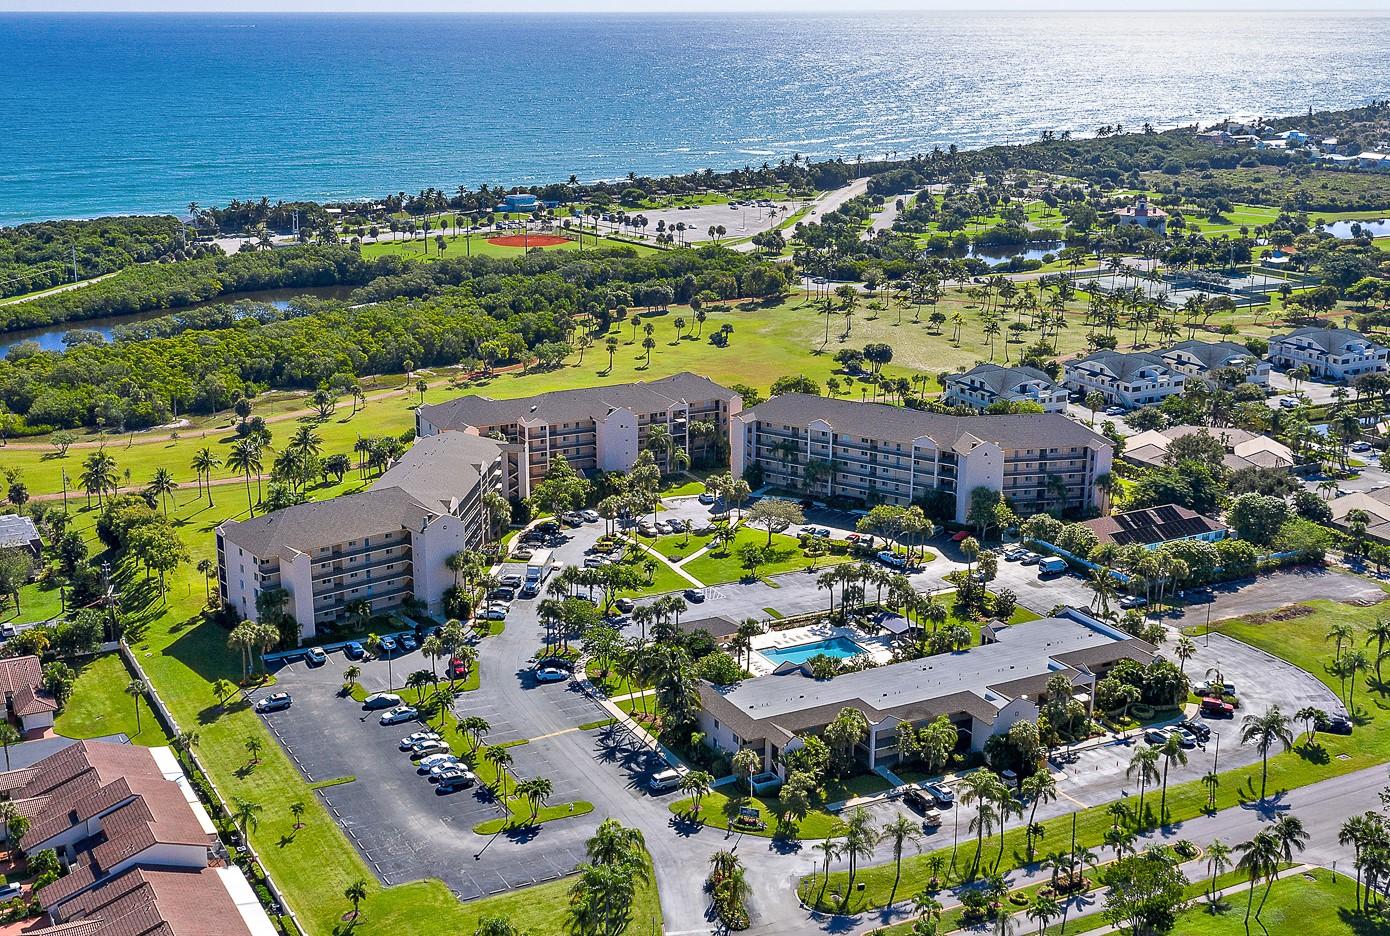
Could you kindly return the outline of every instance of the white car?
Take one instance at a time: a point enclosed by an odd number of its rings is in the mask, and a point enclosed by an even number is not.
[[[669,534],[673,532],[670,524],[664,521],[657,521],[654,525],[656,531],[661,534]]]
[[[256,702],[254,707],[257,712],[266,713],[288,709],[292,703],[291,695],[287,692],[281,691],[272,694]]]
[[[601,518],[598,512],[592,509],[587,509],[580,512],[580,515],[584,521],[589,523],[598,522]]]
[[[560,667],[552,666],[544,666],[535,671],[535,679],[539,683],[561,682],[566,680],[570,677],[570,673]]]
[[[412,759],[419,759],[426,756],[450,753],[450,744],[442,740],[426,740],[419,742],[412,747],[410,755]]]
[[[507,608],[504,606],[493,606],[486,609],[481,616],[483,619],[491,621],[505,621],[507,618]]]
[[[307,658],[310,664],[316,666],[324,664],[327,659],[326,654],[322,647],[315,646],[310,648],[307,652]]]
[[[455,765],[461,760],[455,755],[448,753],[439,753],[424,756],[417,764],[418,773],[429,773],[434,767]]]
[[[399,707],[403,704],[400,696],[393,693],[377,693],[367,697],[363,703],[363,707],[369,710],[376,709],[383,709]]]
[[[405,751],[414,747],[417,743],[428,740],[440,740],[440,733],[430,730],[423,730],[412,733],[401,739],[399,746],[400,751]]]
[[[418,710],[409,706],[401,705],[384,712],[379,719],[380,725],[392,725],[414,720],[418,717]]]
[[[454,771],[461,770],[471,775],[472,771],[467,769],[467,765],[454,756],[451,761],[440,763],[431,767],[428,773],[428,777],[431,782],[438,782],[441,775],[447,771]]]

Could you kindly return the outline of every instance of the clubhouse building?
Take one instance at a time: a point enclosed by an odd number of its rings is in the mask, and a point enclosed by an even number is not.
[[[298,623],[302,641],[314,637],[321,626],[339,620],[358,600],[368,602],[373,612],[386,611],[413,597],[436,610],[454,579],[446,560],[457,551],[481,547],[488,531],[484,495],[505,490],[507,465],[502,444],[465,432],[448,432],[421,439],[379,478],[371,491],[293,506],[244,521],[226,521],[216,529],[219,593],[224,604],[245,619],[257,618],[257,597],[266,590],[281,589],[288,595],[284,610]]]
[[[852,498],[866,503],[910,504],[938,491],[954,496],[956,522],[965,522],[972,490],[982,487],[1003,494],[1023,514],[1053,506],[1081,509],[1101,506],[1095,479],[1111,470],[1113,446],[1109,440],[1060,414],[954,416],[883,404],[855,402],[804,394],[785,394],[734,416],[730,430],[731,471],[738,477],[755,464],[761,468],[766,484],[815,496]]]
[[[588,474],[630,469],[658,425],[696,462],[715,453],[728,433],[730,418],[741,411],[740,395],[696,374],[684,372],[657,380],[550,392],[527,397],[498,400],[475,394],[417,409],[417,434],[423,439],[449,430],[504,440],[509,464],[510,496],[525,498],[544,477],[554,456],[562,455],[575,470]]]
[[[1018,721],[1037,720],[1048,680],[1060,673],[1070,680],[1073,696],[1092,708],[1097,683],[1122,659],[1148,664],[1156,648],[1075,608],[1066,608],[1058,616],[1012,625],[993,622],[982,630],[983,644],[964,652],[938,654],[816,681],[804,666],[785,662],[771,674],[726,687],[701,682],[699,726],[712,748],[732,752],[749,747],[762,757],[764,771],[783,771],[783,755],[800,748],[802,736],[821,733],[844,707],[856,708],[868,718],[869,731],[855,752],[868,769],[897,763],[897,726],[906,721],[920,727],[944,715],[957,727],[963,747],[980,752],[990,736],[1006,732]]]

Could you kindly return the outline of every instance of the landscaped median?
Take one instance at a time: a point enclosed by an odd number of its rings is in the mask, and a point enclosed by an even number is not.
[[[669,810],[681,819],[698,822],[716,828],[729,829],[763,837],[774,837],[778,832],[778,818],[784,810],[778,797],[751,797],[742,792],[729,792],[735,788],[726,786],[705,794],[700,798],[700,809],[696,812],[693,798],[682,799],[670,805]],[[796,825],[796,838],[800,840],[819,840],[835,835],[840,825],[839,816],[824,809],[824,805],[887,792],[892,786],[877,774],[861,774],[844,781],[827,781],[819,801]],[[764,828],[758,829],[736,825],[735,820],[742,808],[755,808]]]
[[[1383,707],[1386,692],[1363,672],[1367,685],[1356,698],[1375,702],[1360,709],[1355,733],[1349,737],[1318,733],[1315,746],[1309,746],[1305,736],[1290,750],[1269,756],[1267,790],[1270,795],[1390,761],[1390,710]],[[1324,637],[1335,624],[1367,625],[1386,612],[1379,606],[1363,607],[1328,601],[1306,602],[1312,612],[1294,617],[1261,615],[1214,624],[1212,628],[1246,641],[1309,671],[1337,692],[1340,681],[1325,670],[1333,649]],[[1169,823],[1178,823],[1208,812],[1209,802],[1218,810],[1254,802],[1261,794],[1261,763],[1222,773],[1213,792],[1199,779],[1167,788]],[[865,885],[851,894],[846,907],[836,903],[819,907],[829,912],[854,912],[884,906],[893,887],[896,867],[892,863],[859,870],[855,883]],[[1105,834],[1115,821],[1104,805],[1075,812],[1077,843],[1092,849],[1104,849]],[[951,857],[950,847],[904,859],[898,897],[917,893],[929,884],[932,854]],[[1022,824],[1015,822],[1004,835],[1004,857],[998,869],[1003,873],[1024,865],[1026,841]],[[1046,841],[1070,841],[1072,816],[1066,815],[1043,822]],[[848,882],[844,871],[831,874],[831,890]],[[973,841],[960,846],[967,862],[974,852]],[[992,845],[997,851],[1000,836],[995,832]],[[1294,722],[1292,729],[1297,735],[1302,726]],[[1358,633],[1357,645],[1364,643],[1364,636]]]

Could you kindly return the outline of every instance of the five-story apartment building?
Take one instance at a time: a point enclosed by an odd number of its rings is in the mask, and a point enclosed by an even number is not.
[[[943,493],[954,498],[954,520],[965,522],[971,491],[981,487],[1001,493],[1024,512],[1055,506],[1082,509],[1101,506],[1103,496],[1095,480],[1110,471],[1114,446],[1107,439],[1059,414],[952,416],[875,403],[862,403],[789,393],[772,399],[734,417],[730,432],[731,468],[737,476],[756,463],[769,485],[803,492],[812,497],[847,497],[870,503],[908,504]]]

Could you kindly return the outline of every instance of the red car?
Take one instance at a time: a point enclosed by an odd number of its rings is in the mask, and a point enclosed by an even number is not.
[[[1233,717],[1234,711],[1234,706],[1214,697],[1206,697],[1201,700],[1200,707],[1201,714],[1216,717]]]
[[[971,534],[967,531],[960,531],[951,537],[951,541],[958,543],[963,542],[965,539],[970,538]]]
[[[468,662],[455,658],[450,660],[448,667],[448,676],[452,679],[463,679],[467,677],[469,670]]]

